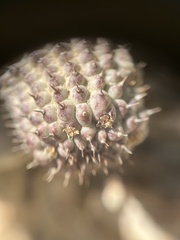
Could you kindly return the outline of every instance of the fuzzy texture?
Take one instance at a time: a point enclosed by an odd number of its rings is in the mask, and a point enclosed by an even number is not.
[[[1,87],[2,87],[1,95],[5,102],[8,111],[12,119],[13,134],[16,138],[15,141],[20,142],[20,149],[33,155],[33,161],[26,167],[29,168],[40,166],[49,165],[50,167],[47,178],[48,181],[52,180],[53,176],[60,171],[65,172],[65,186],[72,173],[78,175],[80,185],[86,178],[90,173],[95,175],[98,170],[103,170],[108,175],[108,168],[118,168],[122,163],[122,159],[128,156],[131,152],[132,148],[142,142],[148,134],[148,124],[149,116],[155,112],[159,111],[159,109],[149,110],[145,110],[143,99],[147,94],[148,86],[143,85],[143,78],[141,65],[135,65],[127,49],[122,46],[113,49],[109,42],[103,39],[97,39],[95,43],[79,39],[73,39],[66,43],[59,43],[55,45],[48,45],[43,48],[23,57],[20,61],[12,65],[8,69],[0,78]]]

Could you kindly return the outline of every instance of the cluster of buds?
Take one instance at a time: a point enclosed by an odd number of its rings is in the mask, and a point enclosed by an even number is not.
[[[144,102],[143,98],[147,95],[148,86],[143,84],[142,65],[135,65],[127,49],[122,46],[113,49],[110,43],[103,39],[98,39],[94,42],[91,42],[79,39],[73,39],[68,42],[59,43],[54,45],[50,44],[41,49],[23,57],[20,61],[10,66],[6,72],[0,77],[1,91],[1,96],[5,101],[5,105],[12,119],[13,134],[15,137],[15,141],[19,143],[19,149],[33,155],[33,161],[27,165],[27,169],[39,166],[49,165],[47,180],[51,181],[54,175],[60,171],[65,173],[65,186],[67,183],[72,173],[78,176],[81,185],[91,172],[94,175],[101,170],[108,174],[108,168],[118,168],[122,163],[124,158],[131,154],[132,148],[144,140],[148,132],[148,126],[149,116],[159,111],[159,107],[149,111],[144,108]]]

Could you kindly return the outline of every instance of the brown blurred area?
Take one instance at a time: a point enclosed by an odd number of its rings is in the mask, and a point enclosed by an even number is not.
[[[150,134],[146,141],[135,149],[130,162],[124,162],[122,179],[127,189],[141,202],[145,209],[161,227],[180,240],[180,122],[180,72],[179,68],[180,42],[180,33],[179,29],[180,19],[180,3],[176,1],[101,1],[87,0],[63,1],[17,1],[5,0],[0,2],[0,68],[3,69],[17,57],[48,42],[55,42],[74,37],[84,37],[88,38],[105,37],[118,44],[127,44],[136,62],[142,61],[147,63],[145,70],[145,82],[151,85],[146,103],[149,108],[161,106],[162,112],[152,117],[150,124]],[[92,178],[90,188],[79,187],[75,180],[71,179],[69,187],[65,189],[62,186],[62,176],[58,177],[49,185],[42,180],[45,169],[24,170],[27,160],[17,154],[11,154],[11,137],[6,136],[8,132],[3,125],[3,117],[1,113],[0,118],[0,230],[3,221],[7,222],[2,227],[8,229],[8,233],[12,228],[13,239],[54,240],[89,239],[120,239],[117,227],[116,216],[107,212],[101,202],[101,195],[105,182],[105,177],[100,175]],[[2,235],[4,240],[10,240],[10,236]]]

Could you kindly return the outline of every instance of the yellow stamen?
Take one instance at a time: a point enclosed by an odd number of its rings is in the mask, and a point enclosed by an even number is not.
[[[70,126],[68,127],[63,129],[64,133],[65,131],[68,137],[69,138],[73,138],[74,136],[79,134],[79,130],[75,129],[77,128],[71,127]]]
[[[96,125],[97,127],[104,128],[112,128],[113,119],[112,118],[110,115],[104,115],[100,117],[98,123]]]

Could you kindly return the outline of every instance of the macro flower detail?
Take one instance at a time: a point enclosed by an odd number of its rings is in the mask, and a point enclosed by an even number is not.
[[[33,160],[27,167],[28,169],[33,167],[49,165],[47,180],[51,181],[54,175],[62,171],[65,175],[65,186],[72,174],[77,175],[79,179],[79,183],[82,184],[90,174],[94,175],[101,170],[108,175],[108,169],[112,169],[119,168],[122,163],[122,160],[132,153],[133,147],[139,144],[144,140],[148,133],[148,125],[149,117],[160,110],[159,108],[148,110],[144,109],[144,102],[143,98],[147,95],[148,86],[143,84],[143,78],[141,66],[134,63],[126,47],[120,46],[113,48],[111,44],[105,39],[99,39],[91,42],[79,39],[73,39],[68,42],[59,43],[54,45],[50,44],[41,49],[26,55],[18,62],[9,67],[7,71],[0,77],[1,91],[1,97],[4,99],[6,108],[9,113],[12,121],[14,140],[19,143],[19,149],[33,155]]]

